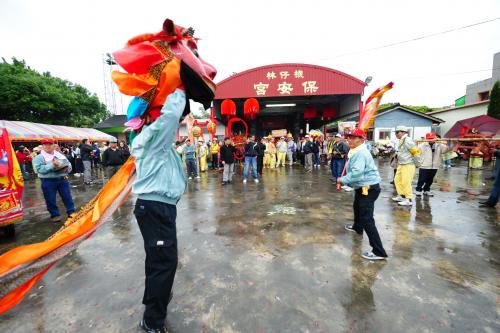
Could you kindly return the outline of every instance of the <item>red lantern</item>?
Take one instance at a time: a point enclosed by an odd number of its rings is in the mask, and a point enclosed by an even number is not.
[[[328,106],[324,108],[322,115],[325,120],[329,120],[335,118],[336,116],[336,110],[335,108],[331,106]]]
[[[215,135],[216,133],[216,124],[211,120],[210,120],[207,125],[207,129],[208,133],[212,134],[210,135]]]
[[[317,118],[317,110],[313,107],[306,107],[304,110],[304,118],[305,120],[309,120],[312,119]]]
[[[229,117],[237,115],[236,114],[236,105],[234,101],[230,99],[226,99],[222,102],[221,107],[221,114],[224,115],[229,118]]]
[[[255,119],[260,110],[260,106],[258,101],[254,98],[250,98],[245,101],[244,106],[244,116],[249,119]]]

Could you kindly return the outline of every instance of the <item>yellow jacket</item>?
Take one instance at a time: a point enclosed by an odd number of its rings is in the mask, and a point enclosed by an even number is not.
[[[210,146],[210,152],[213,154],[218,154],[220,149],[219,145],[217,144],[219,143],[212,143]]]

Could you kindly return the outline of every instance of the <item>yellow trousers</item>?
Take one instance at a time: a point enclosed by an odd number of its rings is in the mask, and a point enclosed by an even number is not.
[[[270,156],[270,168],[275,168],[276,166],[276,154],[269,154]]]
[[[200,171],[202,171],[202,172],[207,170],[208,168],[207,157],[205,156],[201,157],[200,158]]]
[[[285,166],[286,159],[287,153],[278,152],[278,156],[277,167],[281,166],[279,165]]]
[[[264,155],[263,162],[263,166],[266,168],[268,168],[270,164],[270,155],[269,153],[265,153]]]
[[[407,199],[412,199],[413,197],[412,187],[412,183],[415,173],[416,168],[414,164],[406,164],[402,165],[398,165],[396,174],[394,180],[395,185],[398,195],[405,197]]]

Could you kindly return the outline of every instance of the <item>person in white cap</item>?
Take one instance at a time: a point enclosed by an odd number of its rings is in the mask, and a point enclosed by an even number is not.
[[[416,166],[416,161],[419,159],[420,151],[413,140],[408,135],[408,129],[404,126],[398,126],[396,129],[396,136],[399,140],[398,144],[398,153],[397,157],[398,161],[398,165],[394,181],[396,189],[398,195],[391,199],[402,206],[410,206],[413,204],[412,200],[413,196],[412,187],[412,182],[415,174]]]
[[[278,152],[278,156],[277,163],[276,167],[283,166],[285,166],[287,153],[288,151],[288,146],[286,142],[284,137],[281,137],[280,140],[277,145]]]

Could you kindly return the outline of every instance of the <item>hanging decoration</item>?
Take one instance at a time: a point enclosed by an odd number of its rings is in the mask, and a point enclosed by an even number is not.
[[[260,110],[260,106],[258,100],[254,98],[250,98],[245,101],[244,106],[244,114],[245,118],[252,120],[255,119]]]
[[[192,135],[197,138],[201,136],[202,132],[202,130],[200,126],[194,125],[191,130]]]
[[[212,119],[208,122],[207,127],[208,134],[209,132],[212,136],[216,134],[216,131],[217,127],[215,122]]]
[[[312,107],[306,107],[304,111],[304,119],[307,120],[313,119],[318,117],[316,116],[318,116],[316,108]]]
[[[221,114],[226,116],[229,119],[231,117],[236,115],[236,105],[234,101],[230,99],[227,99],[223,101],[221,105]]]
[[[323,110],[322,115],[323,119],[326,120],[330,120],[335,118],[337,112],[335,107],[330,106],[326,106]]]

